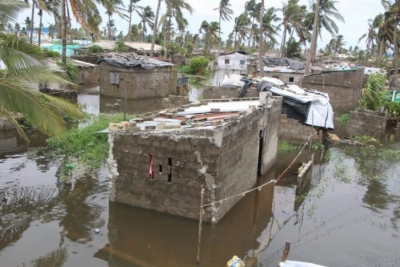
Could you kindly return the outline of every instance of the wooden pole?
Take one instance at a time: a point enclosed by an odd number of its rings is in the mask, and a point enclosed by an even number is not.
[[[203,187],[201,190],[200,212],[199,210],[199,225],[198,238],[198,242],[197,259],[197,264],[199,264],[200,258],[200,247],[201,243],[202,229],[202,225],[204,209],[203,210],[204,199],[204,195],[205,191]]]
[[[281,262],[285,262],[287,258],[290,251],[290,244],[292,244],[288,241],[287,240],[285,244],[285,248],[284,250],[281,258]]]

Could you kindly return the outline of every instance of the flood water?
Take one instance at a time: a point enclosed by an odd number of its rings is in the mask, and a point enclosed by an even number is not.
[[[198,221],[109,202],[108,181],[108,170],[102,167],[97,172],[85,175],[69,184],[62,180],[63,159],[48,158],[41,148],[45,146],[45,136],[30,132],[31,142],[28,146],[14,131],[0,132],[0,266],[27,266],[44,267],[57,266],[136,267],[140,266],[173,267],[201,266],[222,267],[235,255],[245,260],[246,266],[277,266],[286,241],[292,241],[289,259],[314,263],[329,266],[400,266],[400,163],[389,156],[385,158],[375,148],[347,146],[329,148],[321,158],[321,150],[316,151],[316,159],[310,183],[300,195],[296,197],[296,164],[275,186],[271,184],[244,196],[234,208],[216,225],[204,224],[200,264],[196,265]],[[112,113],[120,105],[113,105],[119,100],[100,97],[94,88],[83,92],[79,97],[81,103],[86,103],[86,109],[93,114],[101,112]],[[279,155],[277,164],[264,176],[259,178],[257,183],[261,184],[276,178],[296,156],[297,152]],[[144,112],[148,108],[158,109],[157,103],[142,105],[131,102],[129,109],[136,112]],[[399,149],[400,143],[394,139],[388,139],[390,148]],[[306,161],[310,154],[306,149],[299,162]],[[100,233],[96,234],[94,229],[99,229]]]

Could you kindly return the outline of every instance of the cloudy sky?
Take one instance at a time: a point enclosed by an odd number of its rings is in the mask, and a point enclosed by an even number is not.
[[[379,13],[384,11],[381,5],[381,0],[337,0],[336,7],[345,19],[345,23],[339,22],[337,23],[340,29],[339,33],[343,35],[347,43],[347,46],[353,46],[357,45],[358,39],[367,31],[368,25],[368,19],[375,17]],[[203,20],[212,21],[218,21],[218,12],[213,10],[218,6],[219,0],[186,0],[191,4],[195,11],[192,15],[185,13],[186,17],[189,23],[189,32],[197,32]],[[235,17],[243,12],[245,0],[230,0]],[[117,26],[117,30],[126,33],[128,28],[128,22],[118,17],[114,17]],[[232,30],[233,26],[233,21],[221,23],[224,40]],[[278,8],[282,6],[282,2],[287,0],[265,0],[266,8],[273,7]],[[143,6],[150,5],[155,12],[158,0],[142,0],[138,4]],[[324,33],[319,41],[319,47],[325,45],[332,37],[328,34]],[[29,17],[31,12],[27,11],[20,15],[19,20],[21,24],[28,15]],[[47,23],[52,23],[53,19],[47,15],[43,21],[45,28]],[[300,3],[308,6],[311,0],[300,0]],[[134,14],[133,23],[137,23],[139,20],[137,14]],[[103,9],[101,12],[104,16],[103,20],[107,22],[107,17]],[[165,7],[161,5],[161,13],[165,11]],[[130,0],[124,0],[126,6]],[[76,23],[72,27],[79,27]],[[361,42],[358,46],[365,46]],[[282,14],[278,13],[278,17]]]

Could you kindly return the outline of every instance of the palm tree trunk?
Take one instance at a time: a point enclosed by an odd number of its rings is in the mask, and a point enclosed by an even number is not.
[[[237,33],[235,30],[234,44],[234,50],[237,51]]]
[[[287,26],[287,22],[284,22],[283,35],[282,34],[281,48],[280,50],[281,58],[283,58],[285,53],[284,49],[285,47],[286,38]]]
[[[398,50],[397,35],[398,19],[397,14],[395,18],[394,25],[395,25],[393,34],[394,50],[394,61],[395,75],[399,74],[398,73]]]
[[[161,2],[163,0],[158,0],[158,3],[156,13],[153,29],[152,43],[151,47],[150,56],[152,57],[154,53],[154,46],[157,33],[158,21],[159,14]]]
[[[143,25],[142,36],[142,42],[145,42],[145,21],[143,21]]]
[[[132,12],[132,6],[130,6],[129,15],[129,25],[127,37],[128,40],[131,40],[131,28]]]
[[[167,26],[165,32],[164,52],[164,58],[168,58],[168,48],[170,39],[171,21],[172,13],[171,15],[172,10],[170,9],[172,8],[169,4],[167,8],[167,13],[168,19]]]
[[[220,9],[219,24],[219,44],[218,57],[220,54],[220,52],[222,48],[221,32],[221,11]]]
[[[258,63],[260,71],[259,76],[262,77],[264,76],[264,68],[263,59],[264,51],[263,47],[264,43],[263,32],[263,27],[264,9],[264,0],[261,0],[260,17],[260,22],[259,20],[260,25],[260,29],[259,46],[259,63]]]
[[[38,45],[40,48],[41,44],[41,33],[42,29],[41,31],[42,23],[42,16],[43,18],[42,13],[43,12],[40,8],[39,13],[40,20],[39,22],[38,37]]]
[[[62,68],[65,72],[66,70],[66,43],[67,45],[66,38],[66,1],[68,0],[61,0],[61,32],[62,50],[62,55],[61,53],[62,59]]]
[[[30,44],[32,44],[33,38],[34,23],[35,5],[35,1],[32,1],[32,9],[31,16],[30,31]]]
[[[376,67],[380,68],[381,66],[381,64],[383,52],[384,41],[382,39],[379,46],[378,62],[378,66]]]
[[[305,72],[305,74],[309,74],[311,71],[311,62],[312,62],[315,55],[316,48],[318,35],[318,31],[319,15],[319,10],[320,2],[321,1],[317,0],[315,4],[316,5],[314,21],[313,30],[312,39],[310,47],[309,54],[307,58],[307,62]]]
[[[111,15],[112,14],[108,13],[108,22],[107,29],[108,33],[107,38],[109,40],[111,40],[111,27],[110,23],[111,19]]]
[[[364,62],[364,66],[367,66],[369,56],[370,50],[370,44],[368,41],[366,49],[366,53]]]

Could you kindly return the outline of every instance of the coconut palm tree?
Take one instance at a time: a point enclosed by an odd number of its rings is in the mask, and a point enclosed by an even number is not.
[[[32,45],[28,38],[0,33],[0,60],[5,65],[5,70],[0,70],[0,116],[9,119],[15,126],[17,130],[23,137],[27,138],[23,130],[15,119],[15,114],[22,114],[26,120],[28,122],[39,130],[51,136],[58,136],[65,128],[66,124],[64,123],[63,116],[68,115],[74,117],[78,117],[82,116],[81,111],[74,105],[69,102],[37,92],[29,86],[33,83],[39,83],[54,82],[66,84],[68,82],[48,69],[41,60],[43,56],[41,49],[37,46]],[[0,17],[3,19],[12,20],[16,18],[18,14],[27,5],[23,2],[4,0],[0,0]]]
[[[338,2],[335,0],[324,0],[314,1],[314,2],[312,5],[312,11],[306,15],[304,23],[309,30],[316,28],[318,36],[322,34],[321,33],[322,28],[328,31],[333,37],[337,34],[339,30],[335,20],[339,21],[344,22],[344,18],[342,16],[338,11],[335,6]],[[317,39],[316,40],[313,49],[310,48],[311,59],[313,62],[315,58],[315,54],[317,46]],[[312,38],[317,38],[313,33]],[[316,10],[318,6],[318,11]],[[315,15],[318,13],[318,16]]]
[[[250,30],[250,20],[247,13],[242,13],[242,14],[235,18],[234,21],[234,28],[233,30],[235,34],[234,42],[234,46],[235,50],[238,50],[242,42],[242,41],[247,35]],[[239,40],[237,39],[239,36]]]
[[[137,6],[135,4],[141,0],[131,0],[129,1],[128,10],[129,15],[128,30],[128,40],[131,40],[129,33],[131,32],[132,26],[132,13],[135,9],[136,11]]]
[[[265,37],[266,38],[270,41],[272,45],[274,45],[278,43],[275,37],[275,36],[278,35],[279,26],[275,24],[278,23],[282,20],[277,15],[277,9],[271,6],[268,10],[267,9],[263,18],[263,33]]]
[[[306,13],[306,6],[302,5],[302,6],[298,5],[300,0],[289,0],[288,2],[283,4],[283,7],[279,9],[282,13],[283,17],[282,22],[283,29],[282,36],[281,47],[280,49],[281,57],[283,57],[285,53],[284,51],[286,40],[286,34],[295,32],[293,31],[299,32],[303,23]]]
[[[152,41],[150,54],[151,58],[154,54],[154,47],[157,34],[158,21],[160,9],[161,4],[162,0],[158,0],[158,2],[156,12],[153,28]]]
[[[252,28],[255,23],[255,21],[257,21],[259,17],[259,10],[256,8],[260,8],[260,5],[257,5],[255,1],[256,0],[250,0],[245,3],[245,12],[248,15],[250,23],[249,27]],[[250,29],[249,33],[248,44],[248,48],[250,48],[251,41],[253,37],[253,33]]]
[[[344,40],[344,39],[343,35],[337,35],[335,39],[334,39],[335,41],[334,50],[336,54],[341,53],[341,51],[343,47],[346,43]]]
[[[221,29],[221,20],[228,21],[229,21],[232,19],[233,11],[230,7],[231,5],[229,1],[230,0],[220,0],[220,2],[219,7],[218,7],[213,10],[218,10],[219,14],[219,29]],[[219,32],[219,38],[221,41],[221,35],[220,37],[221,32]],[[219,50],[221,50],[221,46],[220,44]]]
[[[183,28],[184,20],[182,9],[186,10],[191,14],[192,14],[194,10],[190,4],[185,0],[164,0],[166,4],[166,12],[165,17],[161,19],[164,20],[165,31],[164,46],[164,57],[166,58],[168,54],[168,48],[171,36],[172,26],[172,17],[174,17],[174,19],[178,26],[178,28]]]
[[[320,13],[320,2],[321,1],[317,0],[314,6],[314,19],[312,36],[312,40],[310,46],[309,52],[308,54],[306,66],[305,70],[305,74],[309,74],[311,70],[311,62],[313,59],[313,54],[315,53],[316,49],[318,30],[319,21]]]
[[[366,51],[365,60],[364,64],[366,65],[370,54],[371,49],[375,46],[378,39],[378,35],[376,29],[377,29],[376,20],[369,19],[368,22],[368,31],[359,38],[358,42],[360,42],[364,39],[365,39],[366,45]]]
[[[204,42],[204,53],[207,57],[209,55],[211,47],[216,44],[220,42],[219,36],[220,30],[219,26],[219,22],[214,22],[208,23],[207,21],[203,21],[201,25],[200,30],[203,34]]]
[[[150,26],[148,27],[153,27],[154,12],[150,6],[145,6],[140,13],[138,13],[141,19],[142,29],[142,40],[144,43],[145,39],[145,35],[147,31],[146,25]]]
[[[388,21],[394,25],[393,35],[394,55],[394,65],[395,71],[397,74],[398,66],[398,37],[397,39],[398,32],[397,30],[400,19],[400,0],[394,0],[394,2],[389,5],[388,11],[385,12],[385,17]]]

